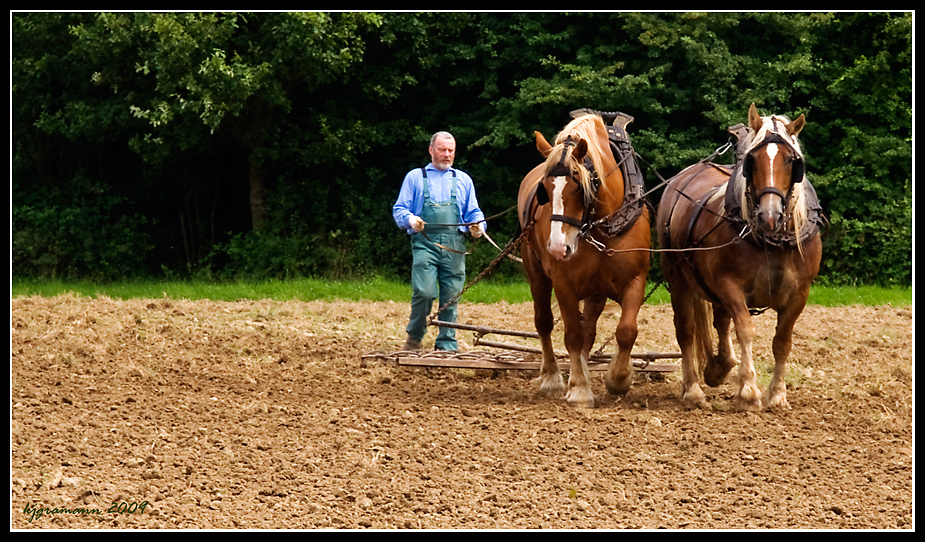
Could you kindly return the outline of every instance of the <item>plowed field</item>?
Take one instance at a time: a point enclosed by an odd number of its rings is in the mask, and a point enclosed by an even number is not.
[[[174,301],[163,299],[125,301],[66,296],[14,298],[11,303],[11,528],[16,529],[244,529],[658,529],[913,529],[913,337],[911,308],[877,307],[807,308],[797,325],[788,379],[790,412],[739,413],[732,410],[732,383],[708,390],[713,412],[687,409],[679,401],[678,373],[641,374],[626,397],[609,397],[596,372],[596,408],[571,408],[560,399],[536,397],[527,371],[416,368],[360,359],[368,351],[400,347],[408,308],[396,303]],[[461,305],[459,321],[508,329],[533,330],[529,304]],[[643,307],[637,350],[676,351],[669,306]],[[759,336],[754,351],[765,386],[769,375],[774,313],[757,317]],[[601,337],[613,331],[617,320],[612,314],[601,320]],[[472,349],[471,333],[459,332],[464,346]]]

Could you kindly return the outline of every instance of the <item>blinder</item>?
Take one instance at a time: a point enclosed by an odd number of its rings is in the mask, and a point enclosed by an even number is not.
[[[547,191],[543,182],[538,182],[534,197],[537,205],[541,206],[549,203],[550,201],[549,195]]]
[[[545,172],[545,178],[561,176],[571,178],[571,172],[569,168],[565,163],[566,149],[573,147],[577,144],[569,136],[563,143],[564,148],[559,160],[556,164]],[[538,205],[543,205],[550,202],[550,198],[543,182],[538,184],[535,196]]]

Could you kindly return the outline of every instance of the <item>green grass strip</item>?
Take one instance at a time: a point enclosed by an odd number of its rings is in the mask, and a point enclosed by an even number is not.
[[[48,297],[69,293],[91,297],[105,296],[115,299],[162,298],[195,300],[206,299],[225,301],[266,299],[281,300],[302,300],[388,301],[405,302],[410,301],[410,286],[406,283],[376,277],[364,280],[297,279],[284,281],[236,282],[177,281],[173,282],[125,282],[105,284],[87,282],[37,281],[14,279],[11,283],[11,297],[36,295]],[[912,288],[865,286],[817,286],[812,287],[809,304],[834,307],[857,304],[874,306],[889,305],[900,307],[912,306]],[[493,281],[489,278],[474,285],[461,297],[461,301],[473,303],[522,303],[532,301],[528,283],[520,281]],[[670,296],[665,286],[661,285],[652,292],[647,304],[670,304]],[[651,284],[647,293],[653,289]]]

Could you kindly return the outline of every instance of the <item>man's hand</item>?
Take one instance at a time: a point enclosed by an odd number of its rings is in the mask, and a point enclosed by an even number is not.
[[[471,234],[473,238],[478,238],[482,236],[483,232],[481,226],[481,224],[474,224],[469,227],[470,234]]]
[[[425,226],[425,222],[421,218],[417,216],[412,216],[409,220],[410,225],[415,232],[419,232],[423,230]]]

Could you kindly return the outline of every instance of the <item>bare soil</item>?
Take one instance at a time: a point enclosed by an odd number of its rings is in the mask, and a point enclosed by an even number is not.
[[[125,301],[66,296],[11,299],[11,529],[739,529],[914,529],[913,309],[889,307],[807,308],[797,325],[788,379],[790,411],[743,413],[732,411],[733,384],[709,389],[713,412],[685,408],[679,400],[678,373],[641,374],[625,397],[609,397],[596,372],[596,408],[571,408],[560,399],[536,397],[527,371],[417,368],[360,359],[365,352],[401,347],[408,307],[395,303],[181,301],[165,299]],[[506,329],[533,330],[530,304],[461,305],[460,321]],[[677,351],[669,306],[645,306],[640,317],[638,351]],[[759,337],[754,351],[765,386],[769,377],[774,313],[757,317]],[[616,316],[602,318],[601,336],[613,332]],[[464,348],[472,348],[472,334],[459,332]]]

